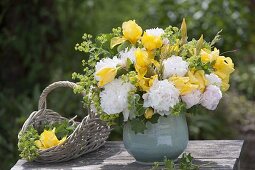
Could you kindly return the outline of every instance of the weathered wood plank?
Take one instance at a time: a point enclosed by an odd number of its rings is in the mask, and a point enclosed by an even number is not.
[[[24,160],[19,160],[16,164],[11,170],[34,169],[63,169],[82,170],[80,169],[89,170],[94,170],[98,169],[107,170],[129,170],[135,169],[142,170],[151,168],[151,166],[146,166],[137,164],[132,156],[129,155],[127,151],[126,151],[122,142],[107,142],[105,146],[99,149],[95,152],[93,152],[75,160],[67,162],[62,163],[48,164],[43,164],[27,162]],[[211,141],[213,140],[206,140],[204,141],[190,141],[187,148],[185,152],[191,153],[195,160],[195,164],[200,165],[202,170],[215,169],[221,169],[219,170],[228,169],[233,169],[236,161],[239,157],[242,147],[243,141],[235,140],[231,141],[227,140]]]

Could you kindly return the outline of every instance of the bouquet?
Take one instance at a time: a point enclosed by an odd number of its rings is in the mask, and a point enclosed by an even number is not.
[[[185,112],[195,106],[200,105],[210,110],[215,110],[222,96],[222,93],[228,90],[230,76],[234,69],[234,65],[230,57],[221,56],[219,49],[214,46],[216,42],[220,40],[219,31],[211,42],[206,42],[203,38],[203,34],[197,41],[196,39],[188,40],[186,23],[184,18],[180,28],[170,26],[164,29],[160,28],[154,28],[143,30],[133,19],[122,23],[122,27],[114,28],[110,34],[102,34],[93,39],[91,35],[87,34],[83,34],[83,42],[76,45],[75,49],[89,54],[88,60],[83,60],[84,74],[73,73],[73,78],[79,78],[78,87],[75,91],[78,92],[86,91],[88,95],[84,99],[86,104],[99,115],[101,119],[109,122],[109,124],[114,124],[117,120],[130,121],[133,129],[136,133],[141,132],[146,128],[145,123],[149,121],[155,124],[160,116],[167,116],[170,114],[178,116],[181,113]]]

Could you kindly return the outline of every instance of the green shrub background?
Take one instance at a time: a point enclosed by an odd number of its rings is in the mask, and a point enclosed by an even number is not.
[[[232,85],[230,90],[225,95],[218,109],[214,112],[198,109],[196,115],[188,115],[188,119],[190,134],[190,139],[235,139],[242,138],[246,131],[254,130],[255,116],[254,106],[255,94],[254,90],[255,84],[255,0],[238,0],[234,1],[224,0],[202,0],[122,0],[77,0],[73,1],[57,0],[33,0],[27,1],[1,0],[0,5],[0,130],[0,169],[10,169],[18,159],[17,144],[17,134],[23,123],[32,111],[37,110],[37,104],[40,93],[48,84],[60,80],[71,80],[71,72],[82,72],[81,60],[88,57],[74,50],[75,43],[80,42],[84,32],[94,35],[104,32],[110,32],[112,27],[120,26],[124,20],[135,19],[143,28],[160,27],[165,27],[170,24],[180,26],[183,16],[187,20],[189,37],[199,38],[202,33],[208,42],[219,30],[223,29],[223,39],[216,45],[223,52],[235,50],[225,54],[234,60],[236,69],[231,80]],[[77,114],[81,117],[86,114],[86,110],[82,108],[81,97],[73,94],[71,90],[59,89],[49,96],[48,107],[66,116],[71,117]],[[111,133],[110,140],[121,140],[122,131],[120,126]]]

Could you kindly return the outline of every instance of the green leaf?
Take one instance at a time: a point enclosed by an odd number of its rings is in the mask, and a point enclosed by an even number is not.
[[[39,139],[39,136],[37,130],[32,127],[34,126],[30,126],[25,132],[21,134],[18,143],[18,148],[20,152],[20,156],[25,159],[29,161],[32,161],[39,156],[39,150],[35,144],[35,141]]]
[[[156,113],[156,114],[153,115],[151,119],[147,120],[149,121],[153,124],[157,123],[160,116],[160,115]]]
[[[139,119],[132,119],[131,121],[130,119],[131,129],[136,133],[134,134],[140,133],[144,133],[144,129],[145,131],[147,129],[146,125],[144,121]]]
[[[111,49],[115,47],[117,45],[121,44],[127,40],[123,37],[113,37],[110,42],[110,47]]]
[[[200,51],[203,47],[204,40],[203,39],[203,35],[201,35],[201,36],[197,43],[196,48],[196,55],[199,55],[200,53]]]
[[[186,111],[186,107],[185,103],[181,102],[177,103],[179,104],[176,104],[172,110],[172,114],[177,116],[181,113],[185,113]]]
[[[127,41],[124,42],[120,45],[117,47],[117,51],[119,52],[126,49],[128,46],[129,48],[131,44]]]
[[[181,25],[181,31],[182,39],[181,37],[182,44],[188,43],[187,42],[187,38],[188,40],[187,35],[187,28],[185,20],[185,19],[184,17]]]
[[[181,159],[180,158],[180,162],[179,166],[181,170],[198,170],[199,168],[199,166],[194,164],[193,164],[192,160],[193,162],[193,158],[189,152],[189,154],[183,153]]]
[[[211,47],[216,43],[219,41],[220,41],[221,37],[220,33],[223,31],[221,30],[218,32],[217,33],[214,38],[211,42],[210,45]]]
[[[133,70],[134,66],[132,62],[128,57],[127,59],[126,66],[127,70]]]
[[[123,75],[128,73],[128,72],[125,68],[121,67],[118,67],[117,69],[117,73],[116,78],[117,78]]]
[[[165,168],[167,170],[175,170],[175,165],[173,161],[169,159],[167,159],[166,156],[164,160]]]

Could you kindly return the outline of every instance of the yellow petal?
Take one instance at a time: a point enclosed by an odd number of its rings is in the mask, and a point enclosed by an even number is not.
[[[65,142],[67,138],[67,136],[63,137],[59,142],[59,145]]]
[[[161,47],[163,43],[161,38],[162,37],[158,36],[149,35],[145,32],[142,38],[142,43],[145,48],[150,51]]]
[[[199,90],[202,92],[204,92],[205,88],[208,83],[206,77],[205,79],[205,74],[204,70],[192,70],[188,72],[189,80],[190,78],[190,83],[193,84],[197,85]]]
[[[154,113],[153,109],[151,108],[147,108],[145,111],[144,115],[146,119],[151,119]]]
[[[54,146],[58,145],[59,141],[56,136],[55,133],[55,129],[51,130],[44,130],[44,131],[40,136],[40,140],[42,144],[44,149],[50,148]]]
[[[141,37],[142,33],[142,28],[138,25],[136,24],[135,20],[130,20],[128,21],[123,23],[122,25],[123,33],[124,37],[128,40],[133,44],[135,44],[140,37]]]
[[[120,44],[126,41],[126,38],[122,37],[114,37],[111,39],[110,46],[111,49],[115,47],[115,46]]]
[[[203,63],[212,62],[216,60],[217,60],[218,57],[220,57],[219,54],[219,50],[216,48],[215,47],[213,51],[211,51],[207,49],[202,49],[200,53],[201,59],[201,60]]]
[[[99,82],[98,85],[99,87],[103,87],[106,84],[114,80],[115,77],[117,73],[117,69],[115,68],[104,68],[102,69],[97,72],[96,71],[96,76],[100,77],[99,78]]]
[[[222,80],[222,84],[221,88],[223,92],[224,91],[228,90],[229,86],[229,79],[230,75],[234,70],[234,65],[231,58],[222,56],[219,56],[216,60],[215,65],[213,66],[215,70],[215,74],[219,76]]]
[[[172,81],[177,89],[179,89],[181,95],[184,95],[193,91],[193,90],[198,89],[198,85],[194,84],[193,85],[190,81],[190,78],[189,77],[185,77],[173,76],[174,77],[170,77],[170,81]]]
[[[157,80],[158,76],[159,75],[150,76],[152,77],[148,78],[138,75],[137,77],[137,81],[138,85],[141,89],[143,91],[149,91],[150,88],[153,84],[156,78]]]
[[[139,75],[141,75],[143,77],[147,72],[148,67],[150,63],[150,60],[147,52],[140,49],[137,49],[135,52],[135,60],[136,60],[135,64],[135,68]]]

